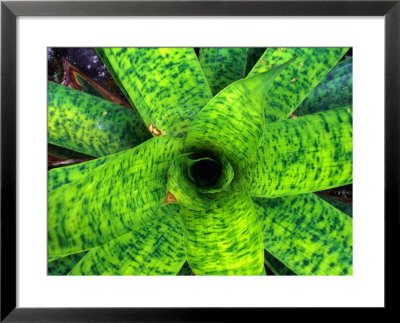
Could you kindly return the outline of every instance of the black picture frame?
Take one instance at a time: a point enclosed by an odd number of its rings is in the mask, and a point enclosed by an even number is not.
[[[99,2],[87,1],[78,2],[38,1],[5,1],[1,3],[1,295],[1,322],[131,322],[167,322],[210,321],[215,322],[226,321],[231,322],[239,320],[244,315],[252,317],[263,316],[267,308],[250,309],[238,308],[233,309],[225,308],[101,308],[16,308],[17,293],[16,288],[16,157],[16,20],[18,16],[384,16],[385,22],[385,186],[385,310],[396,309],[395,293],[390,292],[399,286],[398,275],[395,271],[394,260],[398,254],[399,221],[399,163],[400,151],[399,147],[400,73],[400,0],[390,1],[271,1],[261,0],[259,1],[103,1]]]

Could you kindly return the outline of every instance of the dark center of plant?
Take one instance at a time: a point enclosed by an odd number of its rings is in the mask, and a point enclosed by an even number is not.
[[[234,177],[234,171],[230,163],[226,157],[221,154],[217,154],[209,151],[198,151],[196,152],[188,152],[180,155],[175,158],[169,169],[167,187],[167,191],[174,196],[175,201],[188,208],[198,210],[203,210],[209,207],[216,194],[231,190],[231,183]]]
[[[190,170],[190,176],[196,185],[201,186],[199,187],[211,186],[215,185],[218,181],[221,175],[221,166],[219,162],[213,159],[209,158],[205,158],[196,161],[191,165]]]

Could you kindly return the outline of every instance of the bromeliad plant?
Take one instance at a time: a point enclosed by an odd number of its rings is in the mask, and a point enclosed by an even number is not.
[[[352,218],[312,192],[352,183],[352,139],[351,58],[338,63],[348,49],[344,48],[270,48],[260,53],[258,49],[236,48],[201,48],[198,58],[192,48],[97,48],[97,52],[134,109],[123,107],[94,96],[50,82],[48,91],[49,143],[99,158],[80,164],[51,170],[48,174],[48,240],[49,274],[92,275],[174,275],[190,269],[197,275],[265,275],[264,262],[276,273],[292,273],[300,275],[352,275]],[[253,57],[260,58],[252,63]]]

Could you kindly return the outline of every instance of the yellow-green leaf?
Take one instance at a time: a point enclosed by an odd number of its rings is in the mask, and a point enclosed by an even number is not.
[[[251,196],[266,197],[277,197],[317,191],[352,183],[352,110],[348,108],[342,108],[301,117],[267,124],[262,142],[253,160],[253,164],[247,167],[245,176],[249,179]]]
[[[87,155],[99,157],[108,155],[134,147],[151,137],[150,134],[142,120],[136,111],[110,102],[89,94],[48,81],[48,143],[70,149]]]
[[[112,156],[103,164],[90,170],[82,176],[49,192],[48,197],[48,257],[64,255],[80,252],[108,242],[146,223],[155,217],[155,209],[161,206],[166,194],[167,173],[171,160],[181,151],[183,144],[182,139],[168,138],[153,138],[133,149]]]
[[[154,222],[151,222],[132,231],[106,244],[90,250],[84,258],[71,270],[70,275],[176,275],[179,271],[186,260],[182,238],[182,230],[179,221],[179,208],[175,205],[170,204],[156,210],[157,217]]]
[[[164,135],[178,137],[182,137],[186,135],[192,121],[198,113],[213,96],[193,48],[99,48],[96,49],[113,76],[132,102],[154,136]]]
[[[191,268],[196,275],[259,275],[263,267],[263,256],[264,250],[260,228],[252,201],[247,192],[245,187],[237,184],[231,192],[217,193],[215,200],[209,209],[199,210],[193,210],[188,207],[181,207],[181,213],[186,255]]]

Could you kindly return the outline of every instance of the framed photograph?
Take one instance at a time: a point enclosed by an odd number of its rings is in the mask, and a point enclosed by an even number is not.
[[[388,294],[398,280],[392,271],[399,230],[398,190],[399,30],[400,3],[393,1],[145,1],[38,2],[4,1],[1,6],[1,139],[1,320],[6,322],[29,321],[79,322],[90,321],[235,321],[240,311],[245,315],[274,308],[392,308],[395,304]]]

